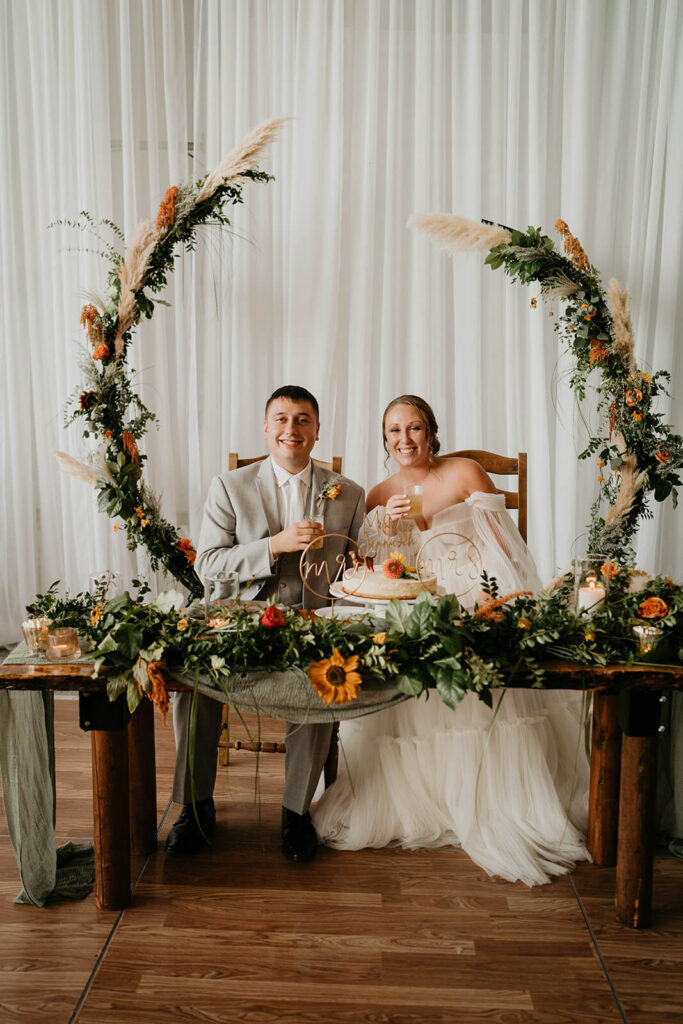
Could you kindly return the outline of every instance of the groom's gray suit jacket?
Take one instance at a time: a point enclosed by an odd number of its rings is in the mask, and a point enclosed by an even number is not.
[[[312,608],[325,606],[328,583],[338,573],[339,561],[351,546],[345,538],[356,539],[365,513],[364,492],[358,484],[342,476],[340,493],[336,499],[322,501],[326,534],[341,534],[326,539],[322,549],[306,553],[308,587],[303,587],[300,575],[300,551],[281,555],[271,567],[268,538],[281,530],[275,474],[269,459],[217,476],[212,481],[206,501],[198,545],[195,569],[200,578],[211,572],[230,570],[238,572],[244,598],[274,599],[281,603]],[[300,814],[307,810],[328,752],[332,725],[288,725],[285,785],[282,804]],[[201,697],[198,706],[194,778],[195,798],[201,800],[213,794],[221,720],[221,704]],[[189,772],[187,764],[191,694],[177,694],[173,711],[177,750],[173,800],[185,804],[191,801]],[[322,507],[315,502],[319,493],[337,475],[313,463],[305,518]]]

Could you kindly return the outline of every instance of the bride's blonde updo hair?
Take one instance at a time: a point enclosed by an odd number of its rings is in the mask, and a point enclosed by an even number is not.
[[[406,394],[396,398],[389,403],[384,412],[382,422],[383,446],[388,458],[389,454],[387,445],[385,429],[387,415],[393,407],[402,404],[414,407],[419,413],[425,425],[430,458],[430,461],[434,459],[440,450],[440,443],[438,437],[438,427],[432,407],[423,399],[416,395]]]

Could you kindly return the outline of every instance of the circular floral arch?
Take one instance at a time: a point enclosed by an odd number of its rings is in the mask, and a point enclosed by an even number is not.
[[[77,220],[54,223],[92,231],[105,247],[103,254],[112,262],[103,309],[92,303],[83,307],[80,318],[90,346],[85,368],[85,388],[80,393],[66,423],[80,422],[84,436],[97,442],[93,456],[85,463],[57,451],[64,468],[95,486],[100,510],[117,520],[113,530],[126,530],[128,548],[146,547],[153,571],[161,566],[194,596],[202,589],[193,569],[195,550],[191,540],[180,536],[176,528],[162,516],[159,499],[148,487],[142,474],[146,458],[138,445],[154,415],[134,392],[125,363],[135,326],[144,318],[150,319],[154,311],[153,295],[164,289],[178,250],[192,251],[199,227],[206,224],[229,226],[226,207],[242,202],[242,184],[248,180],[266,182],[272,177],[256,168],[259,159],[284,122],[274,118],[255,129],[210,173],[195,183],[187,182],[167,189],[155,219],[142,222],[123,257],[115,245],[101,239],[99,227],[111,229],[117,242],[123,242],[122,232],[109,219],[96,224],[86,212]]]
[[[605,292],[599,273],[563,220],[556,220],[555,227],[563,242],[564,254],[557,249],[552,239],[531,226],[524,232],[486,221],[476,222],[450,215],[413,215],[408,225],[426,232],[448,252],[475,250],[487,253],[485,263],[495,270],[502,267],[507,275],[525,285],[539,285],[541,300],[564,300],[563,310],[555,320],[555,329],[571,352],[575,362],[569,381],[578,401],[584,400],[588,387],[596,393],[599,424],[579,458],[597,457],[599,491],[591,510],[588,551],[599,552],[620,565],[634,564],[633,540],[641,518],[650,515],[649,497],[661,502],[671,495],[675,506],[680,479],[677,472],[683,464],[683,438],[671,430],[655,407],[657,395],[665,392],[671,374],[663,370],[650,374],[638,368],[634,353],[634,341],[626,292],[614,278]],[[531,297],[531,309],[537,309],[537,298]]]

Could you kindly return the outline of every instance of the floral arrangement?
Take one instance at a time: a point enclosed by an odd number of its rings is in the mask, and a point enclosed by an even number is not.
[[[385,576],[390,579],[396,579],[407,578],[416,580],[420,578],[416,567],[406,565],[406,558],[400,551],[392,551],[389,556],[382,565],[382,571]]]
[[[253,131],[216,169],[198,181],[168,188],[155,218],[142,222],[124,255],[99,233],[102,226],[111,230],[117,243],[124,243],[121,231],[108,219],[97,225],[86,212],[75,221],[58,221],[54,224],[92,231],[104,247],[100,252],[112,263],[105,297],[86,304],[80,313],[89,348],[83,362],[84,383],[71,400],[67,423],[80,422],[84,438],[92,438],[98,446],[89,462],[80,462],[63,453],[57,453],[65,469],[86,480],[97,489],[99,509],[117,520],[113,530],[125,529],[129,548],[146,547],[154,571],[160,565],[192,594],[199,595],[201,586],[193,570],[195,551],[190,538],[180,537],[174,526],[162,517],[159,500],[142,479],[146,457],[138,444],[155,417],[134,391],[126,363],[133,332],[142,318],[151,318],[156,304],[152,297],[164,289],[179,251],[192,251],[202,225],[229,226],[226,207],[242,202],[242,185],[246,180],[268,182],[271,176],[257,169],[258,159],[275,136],[283,121],[274,119]]]
[[[665,392],[670,375],[664,369],[650,374],[636,366],[627,292],[613,279],[605,292],[599,273],[563,220],[554,225],[562,240],[564,255],[541,229],[530,227],[524,232],[486,222],[480,223],[444,215],[417,215],[408,224],[426,231],[450,251],[478,249],[488,253],[484,262],[493,269],[503,268],[506,274],[523,284],[540,286],[540,298],[546,301],[561,299],[565,304],[561,315],[555,319],[555,328],[576,360],[570,382],[579,402],[584,400],[589,383],[597,395],[598,426],[579,458],[597,457],[599,493],[592,507],[587,550],[604,553],[621,566],[634,564],[632,541],[642,517],[652,515],[648,505],[649,495],[662,502],[671,494],[675,507],[683,457],[683,437],[675,433],[656,409],[658,396]],[[537,298],[531,298],[531,309],[537,309]]]
[[[423,592],[411,607],[397,600],[388,604],[381,628],[369,617],[350,620],[320,617],[274,604],[259,609],[236,602],[207,624],[202,615],[183,608],[183,595],[169,590],[147,605],[143,595],[122,594],[101,607],[95,595],[80,595],[60,603],[52,590],[36,599],[27,611],[74,624],[93,639],[96,669],[107,668],[107,689],[112,699],[125,692],[132,711],[145,693],[165,712],[168,705],[166,672],[181,669],[192,671],[229,696],[229,677],[253,671],[280,671],[296,667],[306,671],[313,686],[326,704],[342,705],[354,700],[365,681],[384,682],[413,697],[434,688],[449,707],[455,707],[468,690],[491,704],[491,688],[511,684],[542,685],[544,674],[542,663],[556,657],[590,667],[611,663],[630,664],[640,657],[633,625],[656,623],[662,635],[654,656],[658,662],[683,662],[683,588],[665,577],[645,578],[619,569],[613,576],[606,602],[587,616],[568,607],[565,590],[547,591],[535,598],[527,593],[500,598],[494,579],[485,579],[490,601],[471,612],[463,609],[454,595],[437,597]]]

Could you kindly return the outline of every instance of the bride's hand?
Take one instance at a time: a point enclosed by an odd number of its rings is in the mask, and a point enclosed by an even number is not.
[[[410,498],[402,494],[394,494],[387,500],[386,509],[387,516],[392,520],[398,520],[407,516],[410,509]]]

